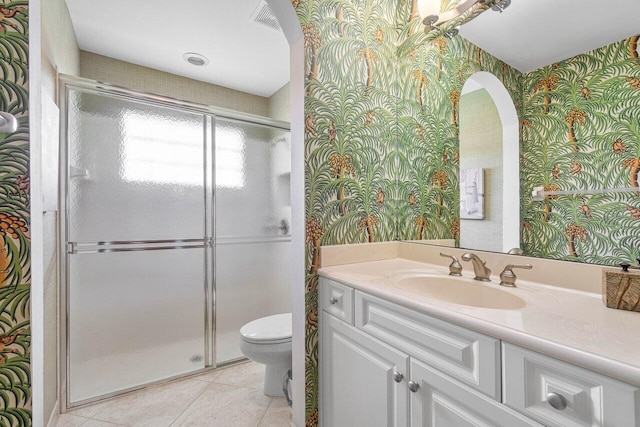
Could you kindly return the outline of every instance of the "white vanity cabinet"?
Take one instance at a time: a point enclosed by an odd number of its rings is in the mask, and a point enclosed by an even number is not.
[[[500,403],[500,341],[399,306],[323,278],[320,285],[319,305],[321,309],[320,368],[320,419],[322,427],[407,427],[427,426],[440,427],[493,426],[516,427],[541,425]]]

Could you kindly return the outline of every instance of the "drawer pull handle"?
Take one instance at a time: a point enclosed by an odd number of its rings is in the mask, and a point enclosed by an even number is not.
[[[561,395],[557,393],[551,392],[547,394],[547,401],[554,409],[559,410],[564,410],[567,406],[567,402],[565,398]]]
[[[332,297],[329,299],[329,303],[332,305],[334,305],[338,303],[338,299],[334,297]]]
[[[409,390],[414,393],[418,391],[420,387],[418,383],[411,381],[409,381],[408,384]]]
[[[398,383],[402,382],[404,378],[403,374],[398,372],[394,372],[393,374],[393,378],[396,383]]]

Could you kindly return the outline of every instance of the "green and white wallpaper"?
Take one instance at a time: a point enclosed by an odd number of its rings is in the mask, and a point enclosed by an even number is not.
[[[314,426],[318,424],[317,393],[318,361],[317,354],[317,273],[320,245],[382,241],[394,239],[396,234],[395,185],[396,98],[392,90],[396,77],[396,43],[400,36],[396,23],[396,1],[294,0],[293,4],[301,21],[305,51],[305,166],[307,266],[306,289],[306,407],[307,425]]]
[[[640,68],[637,36],[524,75],[460,37],[449,38],[423,33],[415,0],[291,0],[302,25],[305,42],[305,136],[307,276],[306,281],[306,404],[307,426],[318,425],[317,273],[320,246],[402,239],[459,239],[458,145],[460,92],[467,78],[477,71],[489,71],[501,80],[513,98],[521,123],[521,233],[525,252],[536,256],[608,264],[635,257],[640,245],[640,192],[554,197],[538,203],[529,197],[534,186],[544,185],[548,189],[638,187],[640,164]]]
[[[522,75],[523,102],[521,112],[521,238],[526,255],[602,264],[613,264],[637,259],[640,248],[640,189],[638,184],[640,167],[640,61],[638,57],[638,35]],[[549,190],[571,190],[621,188],[638,188],[637,192],[547,196],[544,202],[531,200],[531,191],[537,185]]]
[[[30,336],[29,310],[31,274],[30,269],[29,199],[30,195],[29,160],[28,73],[28,1],[4,1],[0,2],[0,111],[12,113],[18,118],[19,130],[12,134],[0,134],[0,426],[31,426]]]

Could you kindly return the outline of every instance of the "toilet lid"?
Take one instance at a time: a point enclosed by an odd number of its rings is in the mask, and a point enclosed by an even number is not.
[[[246,324],[240,329],[240,333],[243,340],[253,343],[277,343],[291,341],[292,335],[292,317],[291,313],[286,313],[260,318]]]

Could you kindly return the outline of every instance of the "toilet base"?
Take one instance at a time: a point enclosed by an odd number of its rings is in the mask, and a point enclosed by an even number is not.
[[[284,396],[283,383],[288,371],[292,368],[290,363],[283,364],[266,364],[264,386],[264,394],[268,396],[279,397]]]

